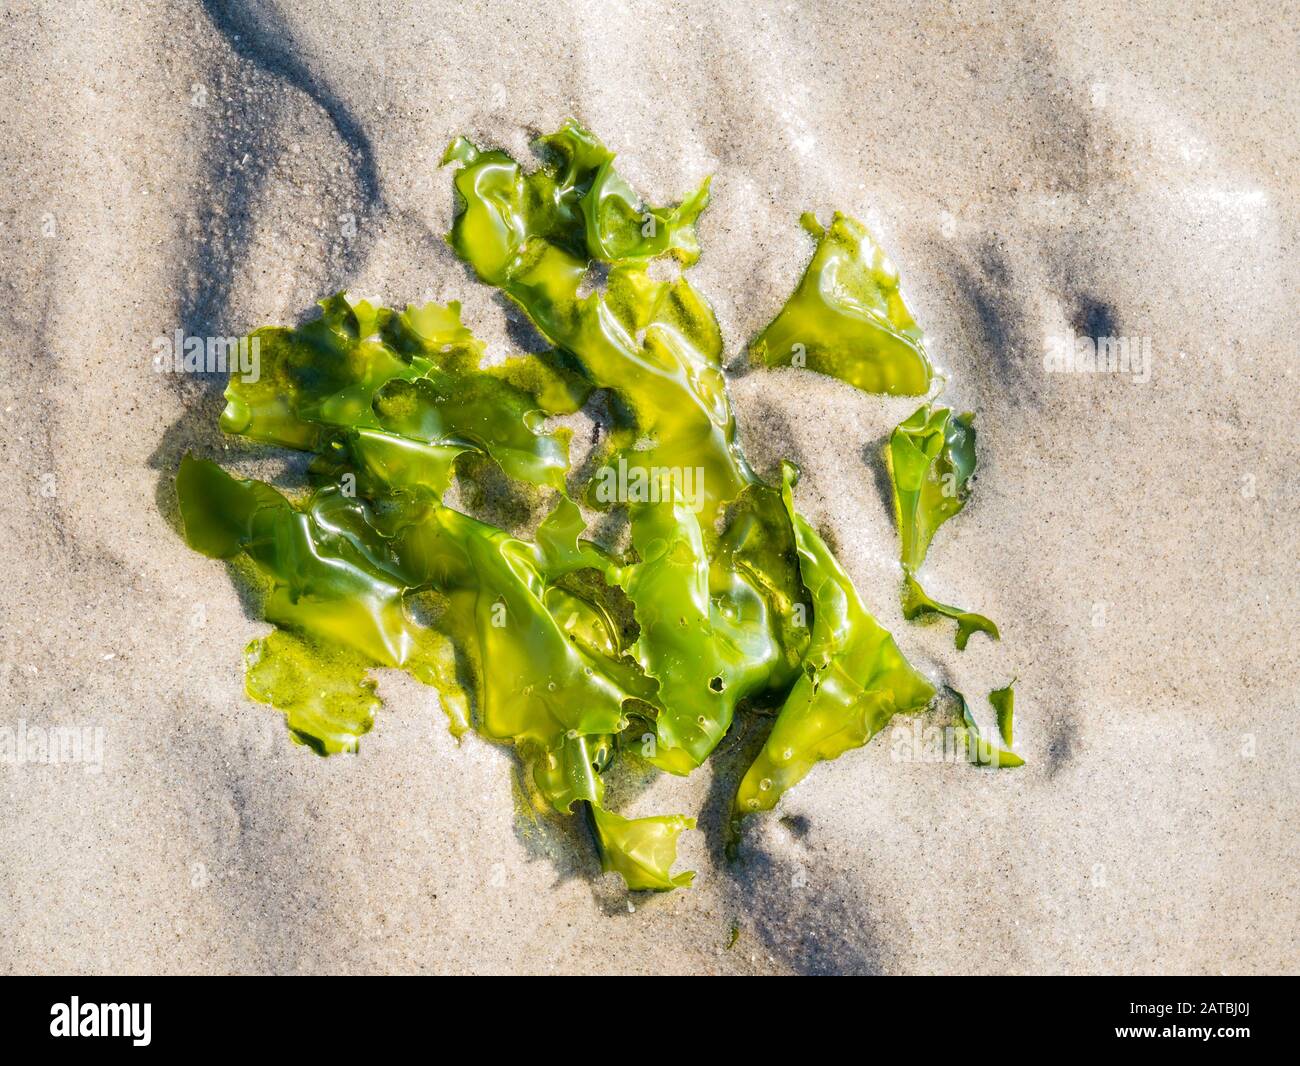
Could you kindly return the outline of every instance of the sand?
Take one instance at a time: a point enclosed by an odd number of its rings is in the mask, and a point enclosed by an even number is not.
[[[0,612],[0,728],[88,730],[80,763],[0,763],[0,968],[7,972],[1220,973],[1296,971],[1298,878],[1296,340],[1297,21],[1295,8],[1181,4],[947,5],[923,14],[911,4],[443,3],[134,3],[16,3],[0,19],[0,76],[9,149],[0,163],[3,516],[6,578]],[[960,687],[988,722],[983,693],[1017,676],[1020,770],[994,773],[945,762],[903,760],[908,736],[891,734],[812,773],[773,816],[752,819],[739,862],[724,862],[716,843],[738,755],[690,779],[632,782],[617,799],[627,813],[704,810],[682,853],[697,885],[667,896],[631,896],[598,869],[581,826],[518,817],[508,754],[474,738],[455,744],[428,690],[396,674],[381,678],[387,706],[358,757],[324,760],[291,743],[276,713],[243,697],[241,647],[264,629],[222,566],[187,550],[177,535],[170,478],[187,448],[253,470],[257,461],[217,432],[221,381],[153,372],[153,340],[180,330],[205,337],[291,321],[337,288],[389,302],[455,298],[498,357],[536,342],[443,246],[453,203],[438,155],[456,132],[515,151],[572,115],[618,150],[624,173],[652,200],[674,198],[715,174],[695,281],[714,304],[726,337],[746,449],[763,472],[788,455],[805,468],[799,502],[834,544],[870,608],[930,677]],[[950,627],[906,624],[896,603],[896,539],[877,473],[879,443],[910,408],[798,370],[745,372],[743,348],[787,296],[810,251],[796,216],[839,208],[867,220],[890,251],[949,383],[945,399],[978,412],[980,471],[972,505],[938,535],[926,569],[929,592],[996,618],[1004,639],[953,651]],[[1131,338],[1151,345],[1151,375],[1045,373],[1045,339],[1068,332]]]

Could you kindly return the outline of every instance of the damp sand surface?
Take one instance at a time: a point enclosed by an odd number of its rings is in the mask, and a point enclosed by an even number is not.
[[[925,14],[910,4],[503,4],[327,3],[19,3],[2,16],[0,79],[10,143],[0,184],[4,236],[0,461],[5,578],[0,617],[0,726],[90,730],[80,764],[0,766],[0,969],[20,972],[1293,973],[1297,966],[1297,499],[1297,13],[1208,4],[951,5]],[[573,116],[618,150],[623,173],[653,201],[676,198],[715,174],[695,279],[721,319],[746,453],[767,474],[786,456],[804,468],[798,498],[912,661],[992,719],[982,694],[1016,677],[1019,770],[996,773],[914,758],[910,725],[817,769],[768,817],[750,819],[741,859],[726,863],[716,843],[741,756],[734,750],[691,779],[624,780],[612,801],[626,812],[703,811],[681,862],[700,873],[690,891],[634,898],[598,870],[580,820],[532,822],[518,813],[509,754],[475,739],[453,743],[428,690],[394,673],[380,679],[386,707],[358,757],[323,760],[290,742],[277,715],[243,697],[241,648],[265,628],[222,566],[188,551],[177,536],[170,478],[186,449],[291,481],[293,472],[219,436],[220,381],[152,372],[155,337],[235,335],[265,323],[294,323],[320,297],[341,288],[388,302],[461,299],[466,321],[501,357],[538,340],[466,273],[443,242],[453,205],[439,153],[457,132],[514,151]],[[893,256],[955,406],[976,410],[981,464],[972,504],[938,534],[925,569],[928,592],[995,618],[1004,638],[953,651],[950,627],[905,624],[897,606],[897,544],[880,477],[879,446],[912,407],[797,370],[745,372],[743,348],[781,305],[811,251],[797,215],[839,209],[867,220]],[[1065,335],[1127,338],[1150,350],[1149,375],[1045,373],[1044,344]]]

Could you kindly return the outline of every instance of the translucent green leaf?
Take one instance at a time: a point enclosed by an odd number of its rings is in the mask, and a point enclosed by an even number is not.
[[[480,369],[483,347],[460,322],[458,304],[414,306],[400,313],[336,295],[322,302],[322,316],[294,329],[265,328],[252,334],[259,353],[259,375],[255,381],[232,373],[221,426],[229,432],[322,455],[321,469],[336,475],[352,466],[361,475],[383,481],[391,475],[397,487],[442,491],[448,480],[451,459],[471,447],[489,455],[513,478],[562,489],[568,464],[566,435],[540,431],[544,401],[521,385],[523,374]],[[556,372],[536,371],[530,380],[558,410],[573,409]]]
[[[836,211],[829,228],[823,228],[811,214],[805,214],[800,222],[818,242],[812,259],[794,292],[778,315],[751,345],[750,358],[759,365],[804,367],[840,379],[867,392],[895,395],[922,395],[929,390],[932,370],[923,345],[923,334],[903,301],[897,271],[863,224]]]
[[[911,620],[930,615],[942,615],[958,621],[956,647],[964,650],[972,633],[981,631],[998,640],[998,627],[988,618],[932,599],[924,591],[916,578],[937,528],[962,510],[970,494],[970,480],[976,467],[974,416],[970,413],[954,416],[951,409],[925,404],[895,428],[886,449],[886,460],[893,488],[895,515],[901,541],[901,561],[904,577],[902,604],[905,617]]]
[[[954,689],[949,689],[957,701],[962,717],[962,726],[965,732],[970,761],[980,766],[1000,768],[1012,768],[1024,765],[1024,759],[1012,751],[998,746],[983,737],[963,694]]]
[[[365,658],[330,646],[308,641],[278,629],[267,636],[251,642],[246,651],[246,688],[253,699],[275,705],[285,716],[294,740],[309,745],[320,755],[357,751],[359,737],[370,730],[380,702],[375,692],[375,683],[368,675],[371,664]]]
[[[665,279],[653,277],[646,258],[664,252],[688,264],[698,254],[693,222],[708,200],[703,189],[679,208],[664,211],[655,239],[635,239],[623,212],[583,207],[590,192],[610,188],[610,154],[588,133],[571,124],[541,144],[559,158],[556,167],[527,172],[501,151],[483,151],[461,138],[454,142],[443,159],[461,164],[454,179],[459,205],[448,241],[482,280],[499,288],[520,307],[548,341],[573,356],[594,386],[614,391],[634,415],[636,432],[652,446],[622,455],[625,461],[646,471],[701,468],[704,488],[702,519],[710,522],[722,505],[737,496],[751,477],[735,442],[735,426],[721,371],[721,336],[711,309],[684,277]],[[610,264],[604,287],[584,293],[593,260]],[[593,211],[606,221],[589,226]]]
[[[865,743],[897,711],[918,709],[934,694],[868,613],[820,537],[792,507],[793,467],[777,488],[757,479],[742,455],[721,364],[723,341],[713,311],[683,273],[700,255],[695,225],[710,196],[707,180],[678,205],[649,206],[617,172],[611,152],[589,132],[571,122],[537,143],[543,166],[527,171],[508,156],[458,139],[447,149],[458,203],[449,242],[477,276],[515,303],[552,347],[490,366],[454,303],[396,310],[336,295],[322,302],[320,316],[294,329],[265,328],[249,338],[257,365],[231,375],[222,427],[252,440],[312,453],[306,487],[291,500],[263,482],[234,478],[212,463],[186,456],[176,478],[185,538],[195,549],[258,575],[271,633],[249,646],[247,692],[284,712],[293,738],[324,754],[355,750],[379,707],[372,671],[399,668],[436,687],[457,734],[468,728],[517,748],[539,807],[588,811],[605,869],[619,872],[632,890],[667,890],[688,884],[693,874],[671,874],[680,833],[695,822],[680,816],[627,819],[604,809],[605,775],[621,750],[675,775],[698,768],[748,708],[779,708],[769,738],[739,787],[736,815],[771,806],[816,763]],[[759,362],[798,342],[811,366],[877,392],[924,392],[930,367],[888,261],[859,225],[838,215],[819,244],[798,291],[755,348]],[[931,454],[929,415],[903,425],[891,468],[909,503],[903,560],[914,612],[956,613],[960,643],[984,620],[929,601],[912,577],[938,524],[961,508],[934,498],[928,487],[948,463],[965,493],[967,420],[939,426],[939,451]],[[527,537],[449,505],[453,484],[474,505],[500,486],[474,484],[488,459],[525,495],[533,514],[550,507]],[[611,424],[589,459],[590,476],[569,495],[568,429],[549,429],[548,417],[575,414],[598,389]],[[632,542],[626,552],[588,540],[581,501],[602,512],[625,508]]]
[[[578,736],[566,740],[557,751],[540,753],[535,757],[533,771],[534,782],[544,800],[560,813],[569,814],[575,802],[585,802],[598,806],[604,801],[604,782],[601,774],[608,765],[612,754],[612,737]]]
[[[683,831],[695,828],[695,819],[677,815],[628,819],[594,805],[590,808],[600,848],[603,870],[620,874],[631,891],[665,891],[688,886],[694,879],[694,870],[672,875],[670,870],[677,858],[678,839]]]
[[[790,463],[783,467],[785,503],[793,521],[802,577],[812,599],[812,630],[801,673],[776,720],[770,735],[742,780],[733,806],[737,818],[754,811],[768,810],[817,763],[866,744],[896,713],[922,709],[934,695],[934,688],[908,664],[892,638],[867,612],[850,581],[813,528],[794,510],[793,488],[798,473]]]
[[[997,714],[997,721],[1000,734],[1005,745],[1011,746],[1013,742],[1014,688],[1015,680],[1003,688],[992,691],[989,695],[989,700]]]

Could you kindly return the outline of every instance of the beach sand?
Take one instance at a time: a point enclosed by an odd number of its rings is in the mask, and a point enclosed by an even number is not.
[[[1298,915],[1297,456],[1297,10],[1288,4],[1257,13],[1233,4],[944,5],[597,3],[292,3],[19,3],[0,16],[0,79],[9,149],[0,162],[3,534],[6,578],[0,614],[0,728],[88,728],[103,756],[68,765],[0,764],[0,969],[7,972],[1156,973],[1296,972]],[[380,677],[386,706],[358,756],[322,759],[291,742],[277,713],[244,697],[241,649],[266,628],[223,566],[188,550],[178,535],[171,478],[186,449],[253,471],[268,464],[218,431],[222,380],[153,372],[155,337],[225,335],[295,320],[339,288],[389,303],[454,299],[497,357],[537,340],[458,264],[443,240],[454,205],[440,153],[456,133],[515,151],[574,116],[619,152],[621,171],[653,202],[677,198],[714,174],[695,281],[719,314],[746,453],[765,475],[785,456],[803,466],[799,505],[828,537],[871,609],[920,669],[964,691],[986,723],[985,693],[1017,676],[1019,770],[992,772],[950,762],[905,760],[911,723],[813,771],[772,816],[750,818],[740,860],[723,860],[718,838],[742,753],[730,749],[692,778],[624,782],[624,813],[702,812],[679,865],[699,872],[689,891],[634,897],[600,870],[580,819],[529,821],[517,808],[511,755],[476,738],[455,743],[430,691],[394,672]],[[798,213],[839,209],[866,220],[892,255],[956,406],[977,411],[980,469],[971,505],[937,535],[925,572],[930,593],[995,618],[1004,636],[953,651],[951,625],[909,625],[897,605],[897,540],[880,478],[879,446],[915,402],[874,397],[802,370],[747,370],[743,349],[788,296],[811,251]],[[1066,333],[1123,337],[1151,346],[1149,375],[1045,373],[1045,339]]]

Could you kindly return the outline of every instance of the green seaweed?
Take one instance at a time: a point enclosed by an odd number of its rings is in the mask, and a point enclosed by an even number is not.
[[[1004,744],[1011,746],[1013,741],[1014,689],[1015,679],[1005,687],[989,693],[989,701],[996,711],[998,728]]]
[[[1007,748],[1001,747],[983,737],[963,694],[955,689],[947,689],[955,699],[961,713],[961,729],[965,738],[968,756],[971,762],[983,767],[1002,768],[1012,768],[1024,765],[1024,759],[1020,756]]]
[[[700,470],[704,493],[701,522],[711,522],[722,505],[736,496],[752,479],[736,441],[736,429],[721,369],[722,338],[711,309],[684,276],[666,280],[653,274],[646,247],[624,238],[594,235],[584,208],[611,156],[586,132],[571,124],[539,142],[555,165],[529,173],[500,151],[482,151],[461,137],[450,146],[444,160],[461,164],[453,179],[460,207],[448,240],[485,283],[495,286],[516,303],[547,341],[575,357],[592,386],[612,390],[631,412],[636,433],[621,435],[622,457],[634,470]],[[707,202],[707,185],[676,209],[645,209],[645,216],[666,218],[657,228],[665,255],[687,266],[699,255],[693,222]],[[596,261],[608,268],[603,290],[584,291]],[[611,247],[631,246],[636,254],[612,259]]]
[[[629,819],[594,805],[591,809],[604,871],[620,874],[631,891],[666,891],[691,885],[695,875],[693,870],[671,876],[670,871],[676,859],[678,839],[683,831],[696,828],[696,820],[679,815],[657,816]]]
[[[186,455],[175,479],[186,541],[203,554],[247,566],[261,580],[263,617],[276,628],[247,649],[247,693],[284,713],[292,736],[322,755],[357,751],[379,708],[372,671],[398,667],[436,689],[455,735],[469,730],[518,750],[535,805],[563,814],[586,812],[605,870],[620,874],[630,890],[666,891],[689,884],[693,873],[671,874],[680,834],[696,823],[680,815],[628,819],[607,808],[605,778],[624,750],[673,775],[698,768],[752,707],[778,707],[768,739],[738,786],[734,818],[774,805],[815,763],[866,743],[895,713],[923,708],[935,692],[870,615],[823,541],[794,507],[795,468],[785,464],[779,487],[757,478],[741,452],[722,368],[722,338],[712,310],[682,271],[701,255],[695,223],[709,201],[708,181],[675,206],[649,206],[617,175],[613,155],[589,132],[570,122],[537,144],[546,163],[530,172],[508,156],[458,138],[447,150],[458,207],[448,242],[479,278],[518,306],[552,349],[489,366],[455,303],[393,310],[335,294],[304,326],[257,330],[261,375],[231,378],[221,425],[229,433],[311,454],[305,491],[292,500],[264,482],[235,478],[213,463]],[[815,319],[814,366],[878,391],[924,392],[931,377],[919,332],[898,295],[896,275],[860,225],[837,215],[788,309],[766,335],[772,342]],[[491,523],[447,499],[487,462],[550,509],[530,536]],[[581,481],[570,468],[568,432],[549,419],[576,412],[598,390],[609,398],[610,426]],[[613,509],[626,514],[631,546],[622,553],[586,537],[588,512]]]
[[[886,461],[892,483],[895,517],[901,540],[900,559],[903,571],[903,615],[910,620],[933,615],[948,616],[959,623],[955,640],[958,650],[964,650],[973,632],[985,632],[994,639],[1000,638],[997,627],[989,618],[931,599],[920,586],[917,576],[936,530],[963,509],[970,494],[970,481],[976,467],[974,416],[970,412],[955,416],[949,408],[925,404],[893,429],[886,451]]]
[[[739,819],[750,812],[772,809],[783,794],[802,779],[815,764],[867,743],[896,713],[922,710],[934,696],[935,688],[909,665],[890,635],[866,611],[851,582],[814,529],[793,508],[793,489],[798,473],[788,462],[783,468],[783,497],[795,531],[802,577],[812,599],[812,632],[802,671],[780,711],[767,740],[742,780],[734,803],[733,840]]]
[[[924,395],[929,389],[933,371],[924,347],[924,336],[902,298],[897,270],[865,227],[856,220],[836,211],[829,227],[823,227],[812,214],[804,213],[800,223],[817,240],[815,254],[792,295],[776,317],[751,345],[750,358],[759,365],[804,367],[837,378],[867,392],[894,395]]]

